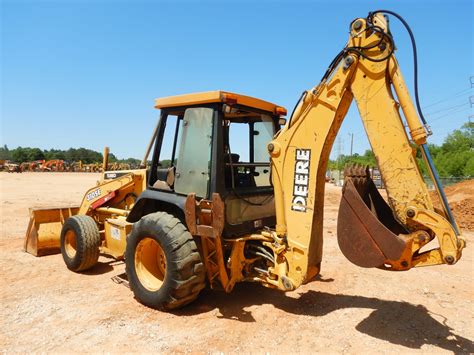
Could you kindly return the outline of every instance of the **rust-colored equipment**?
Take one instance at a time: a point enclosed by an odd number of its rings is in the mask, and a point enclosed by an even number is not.
[[[7,172],[12,173],[22,173],[23,171],[21,165],[19,164],[7,162],[4,165],[4,170],[5,168]]]
[[[63,160],[59,160],[55,159],[57,160],[49,160],[43,163],[40,167],[41,171],[46,172],[44,171],[51,172],[60,172],[65,171],[65,163]]]
[[[24,162],[20,164],[22,171],[26,171],[33,172],[40,171],[42,166],[45,162],[45,160],[38,160],[36,161],[28,162]]]

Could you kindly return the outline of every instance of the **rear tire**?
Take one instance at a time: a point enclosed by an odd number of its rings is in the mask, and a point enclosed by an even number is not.
[[[125,255],[126,269],[130,287],[136,298],[143,304],[152,308],[163,310],[169,310],[179,308],[193,301],[198,297],[199,293],[205,286],[205,270],[198,250],[195,241],[184,225],[176,218],[164,212],[157,212],[145,216],[135,223],[128,237]]]
[[[65,263],[68,268],[69,269],[76,272],[84,271],[94,266],[97,262],[99,257],[100,235],[96,222],[90,216],[82,215],[77,215],[66,219],[61,231],[61,237],[60,241],[61,247],[61,252]]]

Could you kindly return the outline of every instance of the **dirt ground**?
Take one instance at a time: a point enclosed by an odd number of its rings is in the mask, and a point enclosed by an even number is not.
[[[457,222],[462,229],[470,230],[474,230],[474,179],[470,179],[447,187],[444,189],[447,196],[450,207],[454,214]],[[431,192],[434,203],[439,206],[440,202],[438,197],[435,192]]]
[[[67,270],[60,255],[37,258],[22,251],[23,238],[28,222],[28,206],[40,207],[78,205],[86,189],[93,185],[98,178],[97,174],[75,173],[32,173],[14,174],[0,173],[1,194],[0,271],[1,286],[0,331],[0,349],[4,352],[171,352],[214,353],[218,352],[243,353],[386,352],[474,352],[473,261],[473,231],[463,230],[469,245],[457,265],[413,269],[407,272],[393,272],[358,268],[345,259],[338,248],[336,238],[336,221],[341,188],[326,184],[325,237],[324,256],[321,278],[289,293],[267,289],[255,284],[239,284],[231,294],[205,290],[196,302],[182,310],[171,313],[164,313],[144,307],[134,299],[130,290],[122,284],[114,283],[111,278],[124,272],[124,264],[101,257],[100,262],[91,272],[76,274]]]

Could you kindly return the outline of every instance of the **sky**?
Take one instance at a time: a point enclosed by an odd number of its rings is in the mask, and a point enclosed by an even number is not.
[[[470,80],[474,73],[473,32],[473,0],[417,1],[404,0],[394,1],[120,1],[99,0],[95,1],[44,1],[0,0],[1,44],[0,50],[1,72],[1,125],[0,144],[13,148],[20,146],[63,149],[83,147],[101,151],[106,144],[118,158],[143,157],[159,113],[153,106],[155,98],[185,93],[213,90],[226,90],[253,96],[285,106],[291,111],[302,91],[317,84],[331,61],[347,42],[349,25],[352,20],[376,9],[389,9],[402,15],[413,29],[418,48],[420,102],[434,133],[429,142],[440,144],[449,132],[460,127],[474,113],[468,98],[474,94]],[[357,111],[353,104],[342,126],[333,152],[349,154],[351,134],[354,134],[353,152],[362,154],[369,146]],[[397,47],[396,55],[409,88],[413,94],[413,57],[408,35],[396,20],[391,19],[391,28]]]

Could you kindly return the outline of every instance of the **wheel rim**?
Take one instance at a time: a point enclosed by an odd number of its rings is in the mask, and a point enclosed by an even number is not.
[[[146,237],[138,243],[135,253],[135,267],[138,278],[141,284],[149,291],[156,291],[160,289],[163,284],[163,282],[166,272],[166,258],[162,248],[157,241],[148,237]]]
[[[76,234],[72,229],[68,229],[65,235],[65,238],[64,245],[66,253],[69,258],[74,258],[77,252],[77,239]]]

